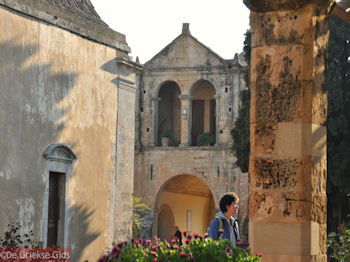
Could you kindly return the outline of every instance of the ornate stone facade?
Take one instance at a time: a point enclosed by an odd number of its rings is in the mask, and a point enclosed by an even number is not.
[[[162,210],[161,203],[168,205],[174,216],[175,224],[179,225],[181,230],[188,230],[203,233],[214,213],[214,208],[219,209],[218,204],[221,196],[228,191],[235,191],[241,195],[241,206],[239,216],[242,226],[247,217],[248,183],[247,174],[242,174],[235,166],[235,158],[231,152],[232,139],[230,134],[234,121],[238,114],[240,90],[245,87],[243,79],[243,73],[246,68],[246,64],[237,53],[234,60],[224,60],[200,42],[190,33],[188,24],[184,24],[182,33],[177,38],[145,64],[143,69],[138,78],[136,125],[136,133],[135,142],[138,148],[135,157],[135,195],[142,197],[144,201],[152,207],[153,221],[153,234],[161,234],[159,224],[158,217]],[[192,217],[193,222],[189,221],[186,211],[190,211],[191,206],[180,208],[181,203],[175,200],[184,197],[189,203],[194,196],[201,197],[210,203],[204,211],[193,210]],[[199,146],[202,132],[209,134],[216,139],[212,146]],[[161,138],[165,132],[169,133],[174,145],[167,147],[161,147]],[[200,185],[200,181],[206,182],[202,188],[192,188],[191,183]],[[168,191],[168,196],[164,196],[165,201],[161,200],[161,195]],[[182,175],[183,179],[177,178]]]

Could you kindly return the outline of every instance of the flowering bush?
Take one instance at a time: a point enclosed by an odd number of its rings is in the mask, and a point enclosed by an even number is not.
[[[171,242],[164,241],[164,242],[154,237],[152,241],[150,240],[137,239],[132,238],[130,242],[121,242],[115,245],[106,255],[99,259],[99,262],[130,261],[150,262],[171,261],[194,261],[198,262],[203,261],[219,261],[256,262],[260,261],[261,254],[257,254],[253,257],[250,253],[249,243],[243,243],[240,239],[237,243],[237,245],[234,249],[227,239],[215,241],[208,237],[208,234],[201,236],[195,233],[191,235],[184,232],[186,246],[180,246],[178,241],[175,237]]]

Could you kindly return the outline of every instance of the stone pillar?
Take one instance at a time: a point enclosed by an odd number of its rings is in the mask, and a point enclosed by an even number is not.
[[[153,97],[152,100],[151,114],[152,116],[152,129],[150,130],[152,133],[152,141],[150,145],[151,146],[157,146],[158,132],[158,105],[161,98],[157,97]]]
[[[191,124],[190,126],[191,120],[191,105],[190,107],[191,96],[189,95],[179,95],[179,97],[181,101],[181,131],[180,142],[180,146],[189,146],[190,144],[190,132]],[[183,109],[187,111],[187,115],[185,120],[183,114],[183,113]]]
[[[326,261],[326,214],[327,210],[326,183],[327,164],[326,157],[326,127],[327,97],[326,74],[325,70],[328,40],[328,17],[332,0],[243,0],[251,11],[250,19],[252,39],[251,74],[251,125],[250,189],[249,234],[253,252],[262,252],[264,261]]]

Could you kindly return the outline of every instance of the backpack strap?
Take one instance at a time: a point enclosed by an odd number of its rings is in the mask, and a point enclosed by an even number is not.
[[[221,230],[222,228],[223,230],[223,223],[222,219],[218,216],[214,216],[216,217],[213,219],[217,219],[219,223],[218,231]],[[224,234],[220,234],[219,231],[218,233],[218,239],[222,239],[222,235]]]

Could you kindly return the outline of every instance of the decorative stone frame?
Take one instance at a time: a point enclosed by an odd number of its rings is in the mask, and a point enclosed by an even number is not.
[[[63,229],[64,233],[63,238],[63,247],[67,248],[68,242],[68,211],[69,207],[68,203],[69,187],[69,180],[71,176],[72,170],[72,162],[78,158],[76,156],[70,148],[70,147],[64,144],[53,144],[44,151],[43,156],[45,158],[46,162],[44,178],[45,180],[45,187],[44,208],[43,212],[44,216],[44,238],[44,247],[47,247],[48,220],[49,190],[49,178],[50,172],[56,172],[65,174],[65,201],[64,205],[65,211],[64,216]]]

